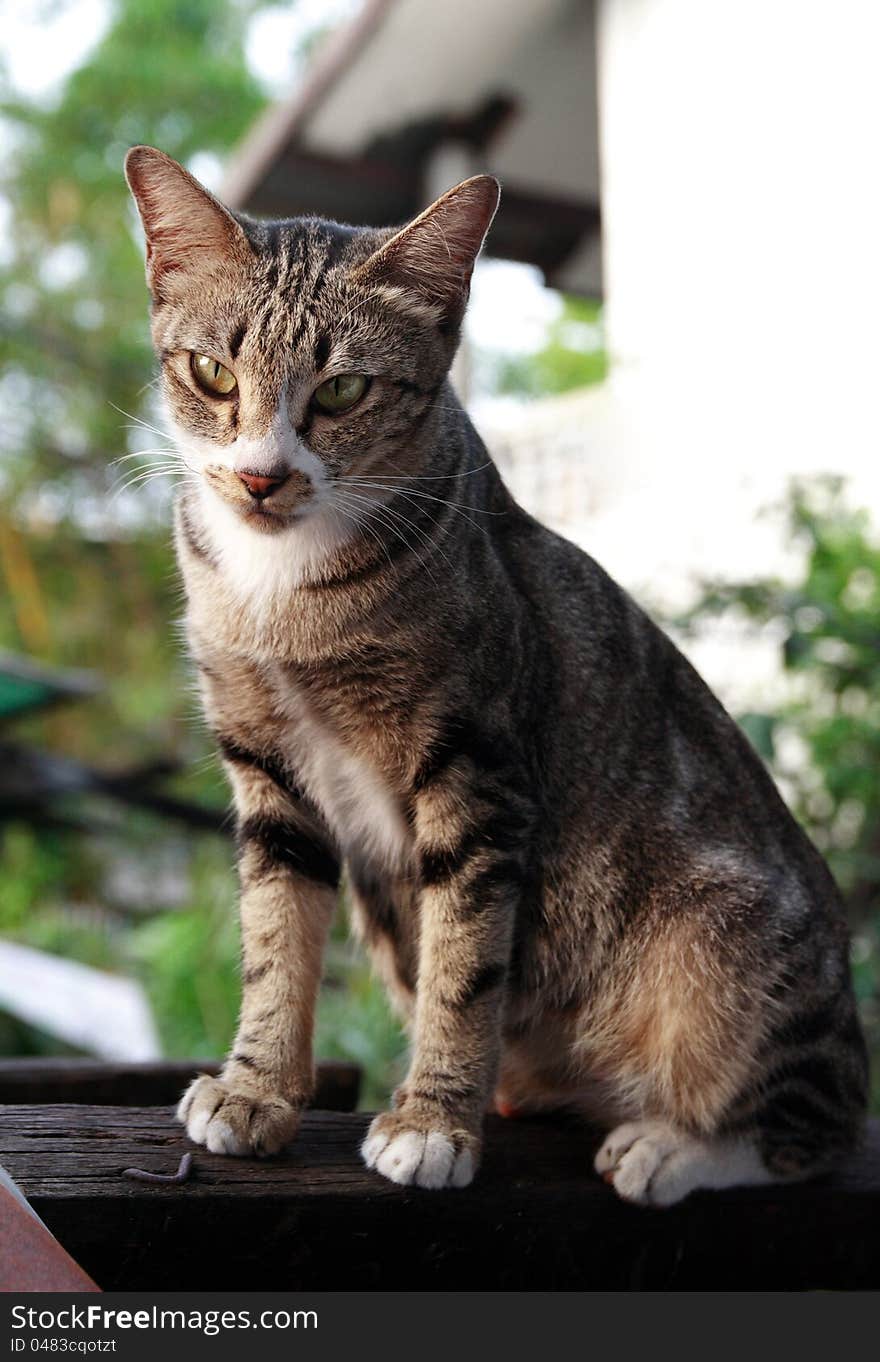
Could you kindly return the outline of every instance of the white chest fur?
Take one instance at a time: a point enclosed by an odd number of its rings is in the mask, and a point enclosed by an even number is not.
[[[346,856],[354,857],[392,873],[403,872],[409,859],[411,838],[399,801],[382,773],[343,742],[318,716],[285,675],[280,674],[276,684],[276,705],[286,718],[285,747],[297,772],[299,782],[320,810]]]
[[[398,800],[383,774],[359,754],[343,736],[329,727],[297,689],[285,667],[266,668],[266,657],[274,654],[273,640],[286,629],[293,590],[318,576],[324,563],[350,536],[352,526],[319,498],[315,512],[283,533],[267,535],[257,533],[208,488],[202,486],[200,512],[218,558],[220,573],[246,615],[256,655],[261,657],[261,670],[271,677],[275,713],[279,715],[284,731],[278,735],[278,746],[287,755],[301,785],[323,815],[344,854],[393,872],[405,869],[409,855],[410,834]],[[320,473],[308,465],[316,487],[321,490]],[[302,450],[299,457],[318,463],[308,451]]]

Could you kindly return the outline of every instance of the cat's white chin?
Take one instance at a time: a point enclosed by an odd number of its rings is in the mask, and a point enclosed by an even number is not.
[[[261,507],[246,508],[232,507],[242,523],[250,529],[260,534],[267,535],[277,534],[304,522],[308,517],[309,513],[306,509],[283,512]]]
[[[353,527],[331,507],[311,503],[283,516],[267,511],[257,519],[232,507],[207,486],[201,485],[200,490],[202,520],[222,573],[239,596],[262,609],[287,595],[295,588],[315,582],[325,575],[327,564],[352,537]]]

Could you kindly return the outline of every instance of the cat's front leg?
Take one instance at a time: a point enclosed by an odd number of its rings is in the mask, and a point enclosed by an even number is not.
[[[376,1117],[361,1150],[366,1164],[393,1181],[428,1188],[463,1187],[471,1181],[480,1158],[483,1120],[495,1082],[499,1058],[502,1017],[516,911],[523,890],[522,817],[513,810],[495,810],[480,824],[457,828],[451,838],[424,848],[421,854],[420,944],[413,1058],[404,1085],[395,1096],[395,1110]]]
[[[179,1104],[178,1115],[191,1138],[217,1154],[274,1154],[292,1139],[314,1086],[313,1023],[326,937],[335,902],[340,868],[312,813],[291,789],[285,788],[239,745],[226,744],[237,756],[226,760],[235,792],[238,826],[243,990],[239,1025],[234,1046],[218,1079],[202,1076],[194,1081]]]

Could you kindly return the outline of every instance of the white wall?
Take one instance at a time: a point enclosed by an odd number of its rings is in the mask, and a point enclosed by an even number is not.
[[[850,476],[855,500],[880,507],[880,3],[861,0],[598,0],[598,48],[606,313],[613,372],[585,433],[586,457],[616,471],[616,491],[593,526],[584,527],[587,544],[627,585],[652,584],[660,592],[693,571],[740,576],[784,566],[777,527],[756,518],[757,508],[778,496],[790,475],[828,470]]]
[[[613,383],[629,408],[649,465],[686,486],[691,475],[720,488],[740,472],[763,478],[768,469],[853,471],[867,494],[877,496],[880,465],[880,340],[880,4],[860,0],[599,0],[600,114],[608,335],[617,368]]]

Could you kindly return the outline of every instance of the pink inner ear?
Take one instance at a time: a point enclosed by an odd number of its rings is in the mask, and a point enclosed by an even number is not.
[[[204,270],[231,256],[242,258],[249,249],[243,231],[225,208],[176,162],[151,148],[134,148],[126,160],[126,174],[141,217],[147,241],[147,268],[152,283],[171,270]]]

